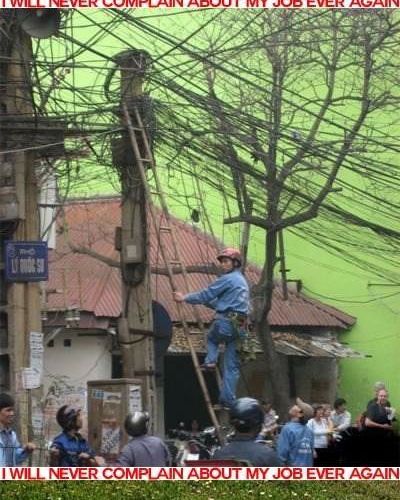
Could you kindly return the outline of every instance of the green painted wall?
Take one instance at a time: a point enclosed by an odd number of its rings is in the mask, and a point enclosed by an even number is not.
[[[341,260],[314,248],[297,238],[288,238],[287,247],[287,267],[292,270],[291,277],[303,279],[306,293],[357,317],[357,323],[350,332],[341,335],[341,341],[356,349],[373,357],[365,359],[349,359],[340,361],[340,390],[338,395],[345,398],[354,416],[364,409],[366,402],[371,398],[373,383],[380,379],[387,383],[392,404],[398,407],[400,403],[400,393],[398,385],[398,355],[400,348],[399,294],[387,298],[383,297],[400,291],[398,287],[367,286],[371,283],[385,283],[381,279],[369,274],[367,269],[362,271]]]

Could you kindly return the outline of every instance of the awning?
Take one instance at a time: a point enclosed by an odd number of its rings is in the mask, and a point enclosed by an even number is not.
[[[368,356],[338,342],[335,338],[292,333],[274,332],[272,334],[277,352],[288,356],[292,356],[322,358],[364,358]],[[185,336],[181,327],[174,326],[174,332],[171,344],[168,349],[168,354],[189,354],[189,348]],[[193,329],[190,337],[194,348],[197,353],[205,353],[206,351],[203,335],[199,332]],[[261,348],[259,344],[255,351],[261,353]]]
[[[292,339],[282,338],[279,337],[280,334],[274,334],[274,342],[277,352],[289,356],[311,357],[324,358],[364,358],[368,356],[352,349],[333,339],[327,339],[322,337],[300,338],[296,335],[291,335]],[[288,334],[284,334],[286,338]]]

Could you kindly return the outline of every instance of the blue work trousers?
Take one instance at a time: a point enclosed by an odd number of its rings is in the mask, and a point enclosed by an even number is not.
[[[225,344],[223,376],[222,386],[219,399],[221,404],[227,406],[231,406],[236,399],[236,389],[239,377],[239,368],[240,364],[236,348],[236,340],[238,335],[237,331],[229,318],[218,318],[214,320],[208,333],[207,344],[207,355],[205,361],[206,364],[216,364],[218,360],[219,350],[219,344]]]

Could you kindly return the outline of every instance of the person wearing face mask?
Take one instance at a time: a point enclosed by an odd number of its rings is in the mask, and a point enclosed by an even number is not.
[[[303,409],[297,404],[290,408],[289,413],[290,421],[284,425],[278,438],[277,445],[278,456],[284,465],[289,466],[309,467],[313,465],[314,443],[314,435],[311,429],[306,426],[306,417]]]
[[[183,302],[194,305],[199,304],[212,308],[216,311],[215,317],[208,333],[207,342],[207,355],[202,368],[206,370],[215,370],[217,364],[219,352],[219,344],[225,344],[223,378],[219,401],[222,407],[231,408],[236,399],[236,389],[239,376],[239,360],[236,343],[245,333],[245,329],[249,307],[249,286],[241,271],[242,259],[240,252],[232,248],[226,248],[217,257],[223,274],[205,289],[185,295],[178,291],[174,292],[174,300],[179,303]]]

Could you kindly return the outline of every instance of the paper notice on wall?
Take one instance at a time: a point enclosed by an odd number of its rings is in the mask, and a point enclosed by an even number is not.
[[[30,348],[31,350],[42,351],[43,353],[43,342],[44,334],[40,332],[36,332],[32,331],[29,338],[30,344]]]
[[[102,391],[103,393],[103,404],[109,403],[114,404],[121,404],[121,401],[122,395],[120,392],[116,392]]]
[[[44,350],[43,341],[44,335],[40,332],[30,332],[29,340],[30,344],[30,368],[34,370],[38,374],[39,380],[39,386],[41,385],[43,370],[43,356]]]
[[[21,374],[22,385],[23,389],[35,389],[40,387],[41,383],[41,378],[39,373],[33,368],[28,367],[30,368],[23,368]]]
[[[142,411],[142,403],[141,390],[141,386],[137,385],[130,385],[129,388],[129,412],[132,414],[137,411]]]
[[[31,420],[33,433],[36,435],[40,435],[43,429],[43,422],[44,422],[43,418],[43,414],[40,409],[41,408],[36,408],[32,411],[32,415]]]

